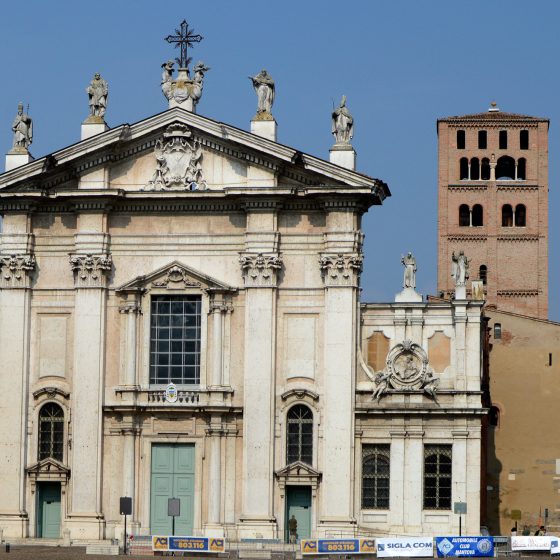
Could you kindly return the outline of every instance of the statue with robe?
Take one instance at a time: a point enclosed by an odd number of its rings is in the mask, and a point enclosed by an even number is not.
[[[19,102],[18,107],[18,111],[12,125],[12,130],[14,134],[13,143],[13,149],[23,149],[27,151],[33,139],[33,124],[31,119],[28,114],[24,113],[23,104]]]
[[[353,137],[353,118],[350,112],[346,106],[346,96],[343,96],[341,101],[339,107],[334,110],[332,114],[332,127],[331,131],[335,138],[337,144],[350,144],[350,142]]]
[[[90,117],[98,117],[103,118],[106,112],[108,93],[108,84],[105,80],[101,78],[100,74],[96,73],[86,90],[89,97],[89,103]]]
[[[414,257],[410,251],[407,255],[401,258],[401,262],[404,266],[404,274],[403,287],[415,289],[416,285],[415,275],[417,270],[416,261]]]
[[[275,84],[269,73],[264,68],[260,73],[253,77],[250,77],[255,91],[257,95],[257,116],[262,115],[271,115],[271,111],[275,95]]]
[[[469,269],[470,261],[465,255],[462,249],[457,256],[454,251],[452,254],[452,276],[455,282],[456,286],[466,286],[466,283],[469,278]]]

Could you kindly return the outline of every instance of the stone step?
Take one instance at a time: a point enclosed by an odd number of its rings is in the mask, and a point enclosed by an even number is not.
[[[119,555],[119,545],[103,544],[91,544],[86,547],[86,554],[97,555]]]

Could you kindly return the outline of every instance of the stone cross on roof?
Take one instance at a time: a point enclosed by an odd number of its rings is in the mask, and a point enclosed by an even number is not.
[[[177,63],[179,64],[179,68],[187,68],[190,60],[187,55],[187,48],[193,46],[193,44],[202,41],[203,36],[195,33],[194,29],[190,29],[186,20],[183,20],[179,28],[175,29],[176,35],[169,35],[164,39],[169,43],[175,43],[175,47],[181,49],[181,53],[179,58],[176,58]]]

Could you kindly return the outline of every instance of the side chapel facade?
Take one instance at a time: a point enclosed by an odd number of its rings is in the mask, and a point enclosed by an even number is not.
[[[0,246],[0,393],[0,468],[3,479],[0,526],[4,537],[60,537],[66,533],[74,541],[122,536],[119,496],[133,497],[132,531],[137,534],[170,534],[166,499],[179,496],[182,506],[175,533],[243,538],[287,538],[287,518],[297,515],[299,537],[359,534],[453,533],[459,524],[452,503],[467,502],[466,531],[478,533],[480,500],[480,302],[459,298],[451,302],[400,301],[388,304],[359,304],[363,249],[362,215],[390,195],[387,184],[346,167],[302,153],[256,133],[246,132],[175,106],[143,121],[110,129],[0,175],[0,211],[4,221]],[[158,186],[161,152],[178,151],[175,165],[196,155],[200,182],[172,189]],[[377,374],[389,368],[402,379],[373,400]],[[438,379],[432,396],[421,389],[418,375],[428,373]],[[400,371],[398,362],[407,359],[413,369]]]

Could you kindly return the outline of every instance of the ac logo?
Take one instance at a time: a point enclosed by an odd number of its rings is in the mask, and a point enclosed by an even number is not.
[[[374,553],[376,549],[375,546],[375,540],[367,540],[365,539],[360,541],[360,552],[365,553]]]
[[[159,537],[156,536],[152,537],[152,549],[155,550],[162,550],[167,551],[168,549],[168,538],[166,537]]]
[[[225,550],[225,546],[224,539],[215,539],[215,538],[210,540],[209,546],[209,550],[213,552],[224,552]]]
[[[302,540],[301,543],[301,550],[303,554],[308,554],[317,553],[317,548],[318,544],[316,540]]]

